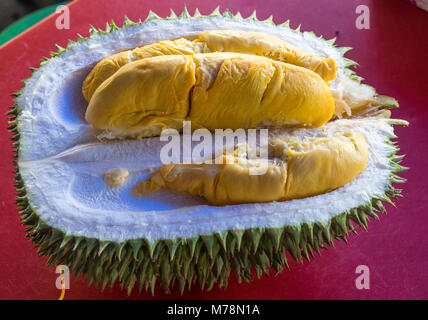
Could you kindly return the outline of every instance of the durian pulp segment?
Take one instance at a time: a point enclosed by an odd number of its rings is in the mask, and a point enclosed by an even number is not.
[[[122,168],[119,168],[115,169],[111,169],[106,172],[104,176],[104,182],[113,187],[118,187],[122,186],[125,182],[129,174],[129,170]]]
[[[326,81],[334,80],[336,73],[336,67],[333,59],[326,59],[304,51],[297,48],[277,38],[260,33],[239,31],[235,30],[211,30],[201,32],[196,40],[191,41],[184,38],[180,38],[175,40],[166,40],[118,53],[103,59],[92,69],[90,73],[83,83],[82,88],[83,95],[87,101],[90,101],[95,90],[108,78],[123,66],[128,63],[141,59],[157,56],[166,55],[182,54],[189,55],[198,53],[219,52],[227,52],[250,53],[268,57],[278,61],[284,62],[307,68],[319,74]]]
[[[212,164],[199,164],[191,163],[169,164],[164,166],[147,180],[139,182],[133,190],[134,195],[143,195],[156,191],[161,188],[174,192],[186,193],[205,197],[211,204],[220,205],[277,201],[282,201],[312,196],[330,191],[343,186],[363,171],[367,165],[368,151],[364,136],[356,132],[347,132],[324,138],[311,138],[301,141],[293,137],[278,137],[270,141],[271,148],[270,159],[248,159],[239,155],[222,155]],[[258,168],[259,172],[251,171]]]
[[[174,40],[166,40],[133,49],[117,53],[98,62],[85,79],[82,85],[82,92],[86,100],[90,101],[95,91],[105,80],[111,76],[123,66],[131,62],[146,58],[165,55],[175,55],[179,54],[190,55],[201,52],[211,52],[207,47],[200,43],[195,43],[183,38]]]
[[[248,53],[267,57],[277,61],[283,62],[306,68],[313,71],[319,75],[327,82],[335,79],[336,75],[336,67],[334,59],[321,57],[302,50],[284,41],[266,34],[253,32],[247,32],[232,30],[212,30],[199,33],[199,41],[206,44],[212,51]]]
[[[215,129],[246,129],[258,127],[268,121],[277,126],[282,127],[294,122],[295,126],[314,127],[321,126],[330,119],[334,111],[334,100],[326,83],[315,73],[307,69],[269,59],[264,57],[237,53],[210,53],[206,54],[162,56],[138,60],[123,67],[98,87],[89,103],[86,113],[86,120],[96,128],[110,131],[117,137],[146,137],[148,128],[158,127],[160,131],[165,128],[180,128],[183,120],[191,121],[194,128],[202,127],[214,132]]]

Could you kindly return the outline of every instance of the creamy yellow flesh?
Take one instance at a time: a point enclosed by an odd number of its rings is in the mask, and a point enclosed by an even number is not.
[[[113,187],[119,187],[123,185],[129,175],[129,171],[126,169],[120,168],[116,168],[118,169],[112,169],[106,172],[104,176],[104,182],[109,185]]]
[[[251,168],[259,164],[260,160],[253,159],[248,160],[236,158],[236,155],[224,156],[224,164],[169,164],[164,166],[152,175],[150,179],[139,182],[134,188],[133,192],[134,196],[142,196],[162,188],[172,191],[205,197],[212,204],[219,205],[258,202],[281,201],[317,195],[342,187],[353,179],[365,169],[368,159],[368,147],[364,137],[358,132],[346,132],[332,137],[320,138],[308,138],[302,141],[295,138],[284,137],[271,140],[270,160],[265,174],[259,175],[250,174]],[[225,157],[235,157],[231,161]]]
[[[318,74],[326,81],[333,80],[336,76],[337,69],[334,60],[330,58],[324,58],[304,51],[278,38],[265,34],[253,32],[248,32],[232,30],[214,30],[212,31],[204,31],[199,34],[199,41],[206,44],[211,51],[249,53],[267,57],[275,60],[303,67],[311,70]]]
[[[337,69],[334,60],[321,57],[306,52],[289,44],[286,42],[275,37],[260,33],[231,30],[213,30],[201,32],[196,40],[191,41],[183,38],[175,40],[167,40],[126,51],[121,52],[101,60],[93,69],[85,80],[82,86],[82,91],[86,100],[90,101],[95,91],[105,80],[111,76],[123,66],[131,62],[142,59],[156,56],[181,54],[190,55],[198,53],[221,52],[229,52],[246,53],[269,57],[275,60],[292,64],[310,69],[321,76],[326,82],[335,79]]]
[[[116,135],[138,137],[158,135],[164,127],[179,128],[183,120],[191,120],[193,128],[202,127],[211,130],[219,128],[244,129],[267,125],[282,126],[319,127],[330,119],[334,111],[334,100],[327,84],[314,71],[259,56],[234,53],[211,53],[207,54],[161,56],[139,60],[126,65],[101,84],[91,99],[86,112],[86,120],[96,128],[112,131]]]

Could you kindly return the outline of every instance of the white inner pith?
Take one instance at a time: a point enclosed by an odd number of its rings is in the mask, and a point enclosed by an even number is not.
[[[337,79],[332,82],[331,89],[341,95],[352,95],[361,99],[370,99],[374,92],[370,87],[359,85],[346,77],[342,55],[328,43],[310,34],[301,34],[290,30],[254,21],[245,21],[216,17],[207,18],[153,21],[139,26],[131,27],[108,34],[94,36],[91,40],[72,46],[60,56],[52,59],[27,81],[23,93],[17,100],[19,107],[19,128],[21,135],[18,165],[25,183],[31,205],[45,222],[68,234],[117,241],[136,238],[147,238],[152,241],[164,238],[183,238],[235,229],[243,229],[255,227],[278,227],[316,222],[326,222],[335,215],[366,203],[374,196],[382,196],[387,185],[392,167],[387,157],[394,149],[383,142],[394,135],[388,120],[367,119],[337,120],[317,129],[302,129],[280,133],[301,136],[331,136],[336,132],[357,131],[364,134],[369,145],[369,161],[366,170],[346,186],[323,195],[291,201],[238,205],[219,207],[209,206],[203,198],[171,193],[163,190],[144,198],[135,199],[129,194],[136,182],[149,177],[153,169],[162,165],[159,159],[159,151],[163,144],[158,137],[142,140],[126,140],[101,143],[96,139],[90,127],[84,120],[84,113],[87,105],[81,93],[81,84],[93,65],[102,58],[123,50],[162,40],[197,34],[203,30],[228,29],[262,32],[275,36],[309,52],[334,58],[339,69]],[[126,168],[131,173],[121,188],[113,188],[103,182],[104,172],[116,168]]]

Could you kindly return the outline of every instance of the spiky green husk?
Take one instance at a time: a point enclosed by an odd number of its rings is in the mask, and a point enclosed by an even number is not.
[[[399,164],[403,156],[396,156],[397,146],[389,157],[394,168],[391,173],[389,186],[382,197],[373,198],[370,202],[337,215],[327,223],[302,224],[297,226],[287,226],[283,228],[260,228],[241,230],[230,230],[222,234],[203,235],[187,239],[161,240],[151,243],[146,239],[135,239],[122,242],[104,241],[93,238],[68,235],[44,222],[29,202],[26,189],[17,164],[20,134],[17,120],[19,106],[15,104],[9,111],[9,129],[12,135],[14,155],[16,198],[22,224],[26,226],[26,237],[34,243],[40,256],[49,256],[48,265],[66,264],[75,274],[75,280],[81,275],[88,278],[88,285],[94,283],[104,289],[109,283],[111,287],[117,282],[130,293],[134,287],[149,289],[154,294],[155,285],[158,281],[166,291],[177,282],[181,291],[198,281],[202,289],[211,289],[215,284],[226,288],[231,271],[235,272],[239,281],[252,281],[254,271],[258,279],[263,274],[269,275],[272,267],[277,273],[288,267],[287,253],[297,261],[308,260],[327,246],[333,246],[333,240],[340,239],[345,241],[349,232],[355,232],[354,223],[366,230],[369,217],[378,219],[376,212],[386,213],[382,202],[393,204],[391,199],[400,196],[400,190],[393,188],[392,183],[405,181],[396,174],[407,169]],[[57,57],[69,48],[98,34],[109,33],[119,29],[113,21],[105,30],[90,28],[90,35],[87,39],[79,35],[77,42],[69,41],[67,48],[57,47],[57,52],[52,52],[50,57]],[[222,16],[227,18],[250,20],[257,20],[255,12],[245,19],[238,12],[235,16],[227,10],[221,15],[218,7],[210,16]],[[396,99],[377,95],[380,109],[398,106]],[[138,25],[160,18],[151,11],[146,20],[135,23],[126,18],[122,28]],[[178,18],[173,11],[167,19],[196,18],[203,17],[197,9],[192,17],[185,8]],[[354,71],[347,69],[350,77],[356,81],[361,81]],[[358,64],[346,58],[347,68]],[[288,21],[278,26],[290,29]],[[351,48],[336,48],[344,54]],[[271,16],[264,23],[274,24]],[[49,58],[43,58],[40,65],[47,62]],[[22,90],[12,96],[18,97]],[[295,31],[300,33],[300,25]],[[325,41],[334,43],[334,39]],[[387,140],[385,143],[395,144]],[[33,74],[38,69],[32,69]]]

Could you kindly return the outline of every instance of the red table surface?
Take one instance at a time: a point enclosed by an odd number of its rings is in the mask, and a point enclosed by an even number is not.
[[[190,13],[197,7],[204,14],[208,14],[219,4],[222,11],[228,7],[235,14],[238,10],[246,17],[256,8],[258,18],[267,19],[272,13],[277,24],[290,18],[292,27],[302,26],[302,30],[314,31],[326,38],[337,36],[337,45],[354,47],[346,56],[359,62],[358,74],[381,93],[398,98],[401,108],[393,111],[393,117],[405,119],[411,122],[410,127],[396,127],[402,154],[407,154],[403,164],[412,168],[401,175],[409,180],[402,186],[404,197],[396,201],[397,208],[388,205],[388,216],[381,215],[380,221],[370,221],[368,234],[359,228],[359,236],[351,235],[348,244],[336,241],[334,247],[322,252],[322,255],[302,264],[290,262],[291,271],[286,271],[277,276],[264,277],[249,284],[239,284],[233,274],[226,290],[217,288],[203,293],[197,284],[180,296],[176,287],[171,294],[164,294],[161,288],[157,286],[155,298],[194,299],[428,299],[428,222],[427,193],[428,102],[427,60],[428,44],[428,13],[400,0],[349,0],[345,1],[329,0],[272,0],[200,1],[186,0]],[[49,17],[12,41],[0,48],[0,97],[1,115],[13,104],[10,95],[22,87],[21,80],[31,75],[29,67],[39,67],[39,59],[55,49],[55,43],[65,47],[68,39],[77,40],[77,32],[87,37],[90,24],[100,28],[113,18],[120,25],[125,15],[134,20],[145,18],[150,9],[162,16],[168,15],[170,7],[177,13],[184,9],[182,0],[160,1],[125,0],[118,1],[78,0],[70,4],[71,30],[59,30],[55,28],[55,15]],[[0,189],[1,222],[0,227],[0,299],[58,299],[60,292],[55,286],[56,273],[54,268],[45,266],[46,258],[38,257],[32,244],[24,238],[24,227],[20,225],[14,199],[12,155],[6,116],[1,116],[0,143],[3,155],[0,159],[1,180]],[[129,298],[151,299],[151,294],[132,292],[130,297],[116,285],[102,292],[93,286],[87,288],[86,282],[79,278],[65,294],[65,299],[125,299]],[[365,3],[370,9],[370,30],[359,30],[355,27],[356,7]],[[358,290],[355,285],[357,265],[367,265],[370,270],[370,290]]]

